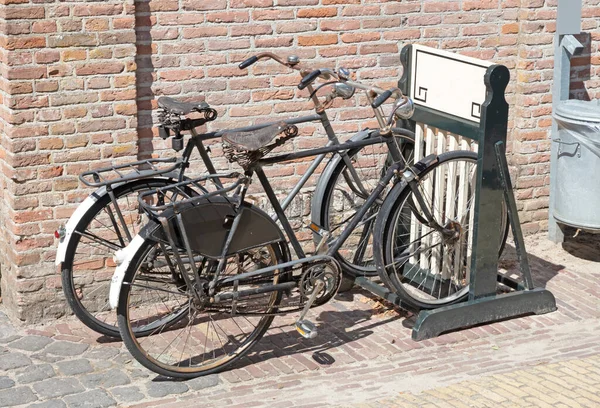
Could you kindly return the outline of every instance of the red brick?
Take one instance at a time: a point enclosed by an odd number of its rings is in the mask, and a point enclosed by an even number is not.
[[[333,7],[320,7],[322,8],[306,9],[302,9],[298,10],[297,15],[298,18],[316,18],[333,17],[338,15],[338,9]]]
[[[308,46],[329,45],[338,43],[338,38],[337,34],[316,34],[314,35],[302,36],[298,36],[298,45],[303,46]]]
[[[123,63],[119,62],[99,62],[95,63],[88,63],[83,66],[76,68],[76,75],[87,75],[110,74],[114,74],[118,73],[123,72],[124,68]]]

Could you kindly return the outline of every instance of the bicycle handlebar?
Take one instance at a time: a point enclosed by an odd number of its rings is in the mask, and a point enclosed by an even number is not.
[[[376,99],[371,103],[372,108],[377,108],[381,106],[384,102],[392,96],[393,92],[391,90],[387,90],[382,93],[378,95]]]
[[[293,56],[288,57],[288,61],[286,62],[276,55],[272,53],[268,52],[263,52],[250,57],[245,60],[238,65],[239,69],[244,69],[257,62],[258,60],[266,58],[272,59],[280,64],[292,69],[299,70],[300,68],[296,66],[299,62],[297,57]]]
[[[258,61],[258,57],[256,56],[252,56],[250,57],[239,64],[239,68],[242,69],[244,69],[248,67]]]
[[[309,73],[308,75],[304,76],[298,85],[298,89],[302,90],[312,83],[315,79],[321,75],[321,71],[322,70],[318,69]]]

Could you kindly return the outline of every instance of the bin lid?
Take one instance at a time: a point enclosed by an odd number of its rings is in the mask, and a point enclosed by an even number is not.
[[[567,100],[559,102],[555,110],[554,114],[563,118],[589,122],[600,122],[600,100],[587,101],[577,100]]]

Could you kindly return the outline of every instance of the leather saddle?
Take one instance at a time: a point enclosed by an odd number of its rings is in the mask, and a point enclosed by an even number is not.
[[[179,101],[173,98],[164,96],[158,98],[157,102],[159,107],[165,110],[175,114],[181,115],[185,115],[194,111],[200,112],[204,110],[211,108],[207,103],[203,101],[199,102],[187,102]]]
[[[293,126],[289,125],[284,122],[279,122],[264,128],[252,131],[241,131],[224,133],[222,139],[238,150],[256,151],[266,146],[278,136]]]

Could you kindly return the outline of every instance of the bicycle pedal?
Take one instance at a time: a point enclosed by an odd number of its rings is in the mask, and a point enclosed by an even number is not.
[[[300,320],[295,323],[295,327],[298,333],[303,337],[308,339],[312,339],[316,337],[318,333],[317,332],[317,327],[311,322],[307,320]]]
[[[313,222],[309,223],[307,227],[317,234],[322,237],[329,234],[329,231],[326,230],[320,226]]]
[[[330,231],[324,229],[313,222],[309,223],[309,228],[315,233],[321,237],[321,238],[315,249],[315,254],[320,254],[325,253],[328,249],[331,236]]]

